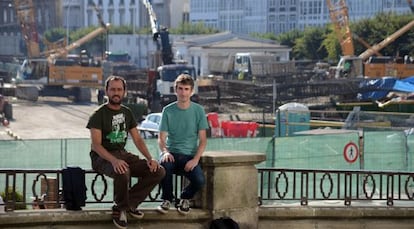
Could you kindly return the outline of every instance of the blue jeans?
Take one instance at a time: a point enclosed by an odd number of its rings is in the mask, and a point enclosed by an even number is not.
[[[161,198],[164,200],[168,200],[172,202],[173,198],[174,198],[173,193],[173,174],[182,175],[186,177],[189,181],[189,183],[183,190],[180,195],[180,199],[192,199],[197,192],[203,187],[205,183],[205,179],[203,171],[199,164],[190,172],[186,172],[184,169],[185,165],[189,160],[193,159],[193,156],[175,153],[170,153],[173,155],[175,162],[164,162],[160,164],[165,168],[166,174],[161,182],[162,190],[162,194]]]

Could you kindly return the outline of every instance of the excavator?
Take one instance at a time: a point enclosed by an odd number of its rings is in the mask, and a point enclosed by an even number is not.
[[[377,78],[388,76],[399,78],[405,78],[414,75],[414,64],[408,56],[404,57],[404,59],[400,59],[388,56],[379,56],[379,51],[394,41],[414,26],[414,20],[413,20],[379,43],[368,48],[362,53],[356,56],[354,52],[353,37],[356,37],[352,33],[349,26],[349,20],[348,9],[345,0],[326,0],[330,14],[330,17],[334,27],[343,54],[335,70],[335,78],[341,78],[345,77],[350,78],[360,77]],[[410,0],[407,0],[410,6],[414,13],[414,8]],[[365,44],[363,45],[367,47],[369,45]]]
[[[27,59],[23,61],[16,78],[16,97],[33,101],[37,100],[39,96],[53,96],[70,98],[77,102],[85,102],[91,100],[91,88],[102,88],[104,80],[103,68],[101,67],[101,63],[88,55],[86,50],[79,54],[70,54],[70,52],[78,48],[83,44],[89,41],[108,30],[110,25],[101,22],[101,26],[78,40],[64,47],[58,47],[43,53],[40,52],[38,35],[36,31],[36,26],[34,13],[35,11],[32,0],[14,0],[15,10],[21,26],[22,34],[27,46]],[[96,5],[94,6],[99,18],[102,19]]]

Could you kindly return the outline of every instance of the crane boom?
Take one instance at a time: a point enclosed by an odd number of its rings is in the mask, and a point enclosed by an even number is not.
[[[366,60],[376,52],[380,51],[380,50],[388,45],[394,41],[399,37],[410,29],[414,26],[414,20],[413,20],[401,28],[391,35],[387,37],[382,41],[379,43],[374,45],[370,48],[365,51],[358,56],[363,60]]]
[[[339,43],[340,43],[343,55],[348,56],[354,56],[354,48],[352,36],[352,33],[349,27],[349,23],[348,8],[346,5],[345,0],[326,0],[328,7],[331,19],[333,23]]]
[[[154,41],[158,40],[158,38],[160,34],[160,27],[155,13],[153,9],[152,5],[149,0],[142,0],[142,2],[147,9],[149,15],[151,27],[152,32]]]
[[[32,0],[14,0],[14,5],[16,12],[17,17],[20,24],[22,35],[23,38],[27,47],[27,54],[29,58],[38,57],[40,56],[40,52],[38,32],[37,32],[34,12],[34,8]]]
[[[48,60],[49,62],[53,62],[54,59],[67,55],[69,52],[79,47],[83,44],[89,41],[97,36],[102,33],[107,31],[109,29],[110,25],[108,22],[106,25],[105,23],[105,27],[102,26],[89,33],[85,36],[81,38],[67,46],[63,48],[60,48],[56,50],[53,50],[53,53],[49,55]]]
[[[99,10],[95,4],[94,5],[94,10],[96,11],[100,26],[100,27],[89,33],[85,36],[70,44],[65,47],[63,47],[56,49],[48,51],[49,55],[47,60],[51,63],[57,58],[65,56],[71,51],[79,47],[85,43],[91,40],[100,34],[109,30],[110,24],[108,23],[104,23],[101,15]]]
[[[151,2],[148,0],[142,0],[142,2],[145,6],[147,9],[151,25],[151,28],[154,42],[155,40],[157,43],[159,38],[161,42],[161,49],[162,61],[164,65],[173,64],[174,64],[174,60],[173,62],[174,56],[172,50],[172,49],[169,38],[169,34],[168,29],[159,25],[155,12],[153,9]],[[157,45],[158,50],[159,49],[159,45]]]

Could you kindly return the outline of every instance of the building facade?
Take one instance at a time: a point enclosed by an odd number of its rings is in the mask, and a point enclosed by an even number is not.
[[[255,33],[273,33],[277,34],[286,32],[295,29],[303,30],[307,27],[320,26],[330,23],[329,12],[327,5],[326,0],[231,0],[227,1],[213,0],[206,1],[202,0],[191,0],[190,7],[190,22],[195,23],[202,22],[206,25],[223,31],[227,30],[237,34]],[[382,12],[393,12],[399,14],[410,12],[410,7],[406,0],[345,0],[349,10],[349,16],[351,21],[355,21],[374,16],[376,14]],[[338,1],[332,0],[333,3]]]

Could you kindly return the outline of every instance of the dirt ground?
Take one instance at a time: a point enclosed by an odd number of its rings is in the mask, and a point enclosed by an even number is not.
[[[33,102],[11,98],[9,99],[13,107],[13,118],[8,127],[0,126],[0,140],[23,139],[37,139],[60,138],[85,138],[89,137],[89,131],[85,127],[88,120],[89,116],[98,106],[97,102],[78,104],[71,101],[65,98],[49,97],[39,97],[38,102]],[[206,109],[206,112],[216,112],[220,114],[220,118],[223,120],[240,118],[244,120],[260,119],[262,116],[261,109],[244,103],[236,102],[222,101],[220,106],[214,102],[202,104]]]

